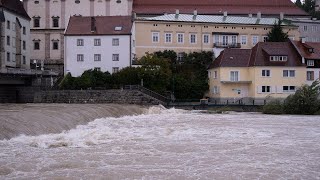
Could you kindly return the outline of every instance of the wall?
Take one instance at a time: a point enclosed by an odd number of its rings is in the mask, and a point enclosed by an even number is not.
[[[132,90],[67,90],[65,91],[41,91],[36,93],[34,101],[36,103],[108,103],[129,104],[150,105],[163,104],[160,101],[142,93],[143,92]]]
[[[305,37],[306,42],[320,42],[320,22],[319,20],[315,20],[305,19],[303,20],[293,20],[293,22],[294,24],[299,26],[299,30],[301,37]],[[294,39],[297,40],[301,40],[299,39]]]
[[[242,34],[247,36],[247,44],[241,45],[241,48],[248,49],[252,48],[254,46],[252,42],[252,36],[259,36],[259,42],[263,42],[263,36],[267,36],[267,34],[273,26],[262,25],[256,26],[250,25],[228,24],[219,24],[199,23],[177,22],[146,21],[141,21],[137,20],[135,23],[135,31],[136,35],[135,38],[136,42],[135,45],[136,45],[135,49],[137,57],[143,56],[146,52],[150,52],[150,53],[161,50],[173,50],[177,52],[188,52],[186,53],[197,51],[212,51],[213,49],[214,39],[213,32],[223,32],[238,33],[237,42],[240,43]],[[300,35],[297,28],[293,27],[284,27],[284,31],[288,33],[289,37],[293,37],[294,39],[298,39]],[[152,43],[152,32],[159,32],[159,43]],[[165,43],[165,33],[172,33],[172,43]],[[177,43],[177,33],[184,33],[184,43]],[[196,34],[197,40],[195,44],[191,44],[189,38],[191,33]],[[208,34],[210,38],[208,44],[203,44],[203,34]],[[231,42],[231,38],[229,38],[229,42]],[[180,24],[183,27],[179,27]],[[220,54],[216,54],[216,58],[217,56]],[[220,41],[222,42],[221,36]]]
[[[114,36],[109,36],[65,36],[65,41],[66,47],[65,52],[65,73],[69,72],[74,76],[79,76],[86,70],[93,69],[96,67],[100,67],[103,72],[107,71],[112,73],[112,67],[118,67],[121,69],[130,66],[130,35]],[[112,38],[119,38],[119,46],[112,46]],[[78,62],[77,60],[77,54],[84,54],[84,62]],[[77,46],[77,39],[84,39],[84,46]],[[101,39],[101,46],[94,46],[94,39]],[[101,54],[101,61],[94,61],[94,54]],[[112,54],[119,54],[119,61],[112,61]]]

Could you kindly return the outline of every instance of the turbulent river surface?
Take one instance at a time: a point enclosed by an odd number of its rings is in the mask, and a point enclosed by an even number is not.
[[[58,134],[47,134],[32,136],[21,135],[13,138],[0,141],[0,179],[147,179],[174,179],[312,179],[320,179],[320,116],[276,116],[253,113],[207,114],[196,111],[189,111],[173,109],[165,109],[161,107],[152,107],[138,115],[132,115],[111,117],[97,119],[86,124],[79,125],[72,129]],[[133,107],[112,106],[109,108],[131,108],[136,109]],[[36,120],[41,127],[41,119]]]

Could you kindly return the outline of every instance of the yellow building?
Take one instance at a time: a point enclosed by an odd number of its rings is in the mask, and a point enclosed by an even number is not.
[[[236,101],[244,99],[264,99],[269,97],[278,98],[284,98],[295,92],[297,88],[306,83],[306,67],[299,53],[291,42],[269,42],[263,43],[261,42],[251,49],[225,49],[212,63],[208,71],[210,89],[209,96],[210,98],[218,100],[232,100]]]
[[[224,48],[238,48],[249,49],[255,46],[259,42],[266,41],[267,34],[274,24],[278,22],[278,18],[262,18],[260,13],[254,17],[228,16],[226,11],[223,16],[201,15],[197,15],[196,10],[193,15],[191,14],[179,14],[178,9],[176,14],[171,14],[155,17],[136,18],[134,23],[133,48],[132,53],[138,58],[142,57],[147,52],[151,53],[156,51],[173,50],[178,53],[178,59],[183,57],[183,52],[187,53],[197,51],[213,51],[217,57]],[[298,39],[299,37],[298,27],[290,24],[283,23],[283,28],[288,34],[291,39]]]

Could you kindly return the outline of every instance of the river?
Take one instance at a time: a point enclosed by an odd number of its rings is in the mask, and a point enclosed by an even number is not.
[[[240,113],[232,112],[228,114],[208,114],[197,111],[190,111],[174,109],[165,109],[161,107],[152,107],[138,115],[122,115],[118,112],[117,117],[100,118],[87,123],[83,123],[70,130],[61,133],[30,136],[23,135],[0,141],[0,179],[162,179],[290,179],[320,179],[320,116],[282,116],[264,115],[257,113]],[[41,124],[41,119],[36,121]]]

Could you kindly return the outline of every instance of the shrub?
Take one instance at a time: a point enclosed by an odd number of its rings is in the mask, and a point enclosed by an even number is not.
[[[273,100],[271,101],[265,105],[263,107],[263,113],[266,114],[283,114],[283,106],[280,100]]]

